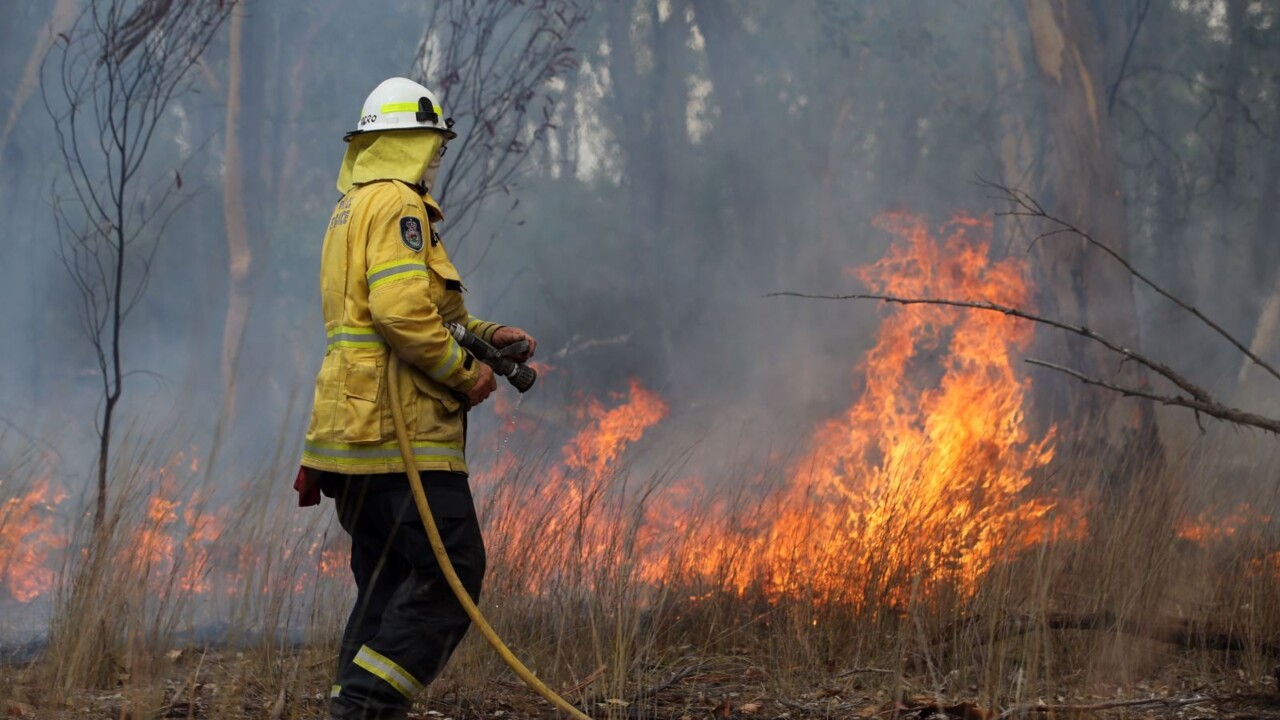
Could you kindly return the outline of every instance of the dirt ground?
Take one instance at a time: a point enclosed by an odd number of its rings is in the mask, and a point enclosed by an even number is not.
[[[996,706],[983,702],[978,687],[950,688],[947,680],[958,673],[909,677],[881,667],[837,668],[820,678],[775,678],[764,668],[769,664],[744,657],[703,658],[652,673],[653,682],[620,699],[592,690],[604,669],[563,690],[594,718],[693,720],[724,718],[795,720],[852,718],[886,720],[1001,720],[1014,717],[1177,718],[1188,720],[1280,720],[1279,667],[1263,674],[1228,668],[1206,675],[1204,658],[1171,651],[1172,662],[1148,677],[1117,682],[1077,677],[1064,679],[1063,688],[1050,695]],[[304,652],[278,658],[279,677],[265,677],[258,669],[262,659],[227,650],[171,651],[167,673],[155,682],[137,683],[127,671],[119,674],[114,689],[61,692],[39,687],[39,665],[0,667],[0,704],[7,718],[68,718],[138,720],[157,718],[306,719],[325,718],[329,660]],[[559,714],[506,672],[490,678],[461,681],[444,676],[416,703],[410,718],[437,720],[551,718]]]

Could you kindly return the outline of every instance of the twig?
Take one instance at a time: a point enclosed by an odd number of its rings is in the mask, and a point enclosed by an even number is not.
[[[854,667],[845,670],[834,676],[838,679],[846,678],[858,674],[895,674],[896,670],[871,667]]]
[[[1044,367],[1073,377],[1086,384],[1114,391],[1128,397],[1138,397],[1148,399],[1165,405],[1187,408],[1231,423],[1259,428],[1280,435],[1280,421],[1226,406],[1211,400],[1203,401],[1178,396],[1164,395],[1137,388],[1115,384],[1090,376],[1068,367],[1036,359],[1025,359],[1028,364]]]
[[[645,688],[639,689],[628,696],[624,701],[631,705],[637,703],[648,697],[652,697],[674,686],[696,671],[701,669],[706,665],[705,661],[698,661],[685,666],[678,670],[661,683]],[[589,708],[605,699],[600,696],[588,700],[579,706],[582,709]]]
[[[701,669],[706,663],[698,662],[686,666],[677,671],[670,676],[663,682],[645,689],[640,690],[632,694],[628,700],[629,702],[634,703],[638,702],[647,697],[651,697],[672,687],[696,671]]]
[[[1089,234],[1070,223],[1050,214],[1029,193],[980,178],[980,184],[1003,195],[1003,199],[1013,204],[1016,208],[999,215],[1041,219],[1056,225],[1057,229],[1039,235],[1033,242],[1061,233],[1075,234],[1093,247],[1103,252],[1122,267],[1133,277],[1197,319],[1231,344],[1253,362],[1264,369],[1279,381],[1280,371],[1248,348],[1245,344],[1199,310],[1167,290],[1144,274],[1110,247],[1098,241]]]
[[[1119,385],[1087,375],[1075,369],[1029,358],[1026,362],[1067,374],[1089,384],[1117,392],[1127,396],[1146,398],[1167,405],[1184,407],[1232,423],[1249,426],[1280,434],[1280,421],[1227,406],[1217,401],[1211,394],[1168,366],[1143,354],[1123,346],[1083,326],[1074,325],[1009,306],[983,301],[969,301],[938,298],[914,298],[868,293],[837,295],[808,294],[793,292],[771,293],[765,297],[795,297],[807,299],[848,300],[866,299],[905,305],[935,305],[989,311],[1068,331],[1094,341],[1128,360],[1136,362],[1164,377],[1191,396],[1162,395],[1145,389]]]
[[[575,694],[587,688],[602,676],[607,670],[607,664],[602,664],[586,676],[586,677],[570,686],[564,687],[561,692],[562,695],[570,695]]]
[[[1134,361],[1162,375],[1196,399],[1205,402],[1213,402],[1210,394],[1168,366],[1107,338],[1086,327],[1063,322],[1010,306],[983,301],[954,300],[942,298],[911,298],[881,294],[861,293],[842,295],[827,295],[790,292],[769,293],[766,297],[796,297],[808,299],[846,300],[855,299],[875,300],[904,305],[937,305],[991,311],[1068,331],[1099,343],[1108,349],[1126,358]]]
[[[1158,704],[1168,709],[1180,708],[1213,701],[1215,698],[1203,696],[1176,698],[1151,698],[1134,700],[1112,701],[1089,704],[1061,704],[1049,705],[1038,703],[1029,703],[1016,705],[1005,710],[998,716],[999,720],[1030,712],[1044,713],[1057,712],[1088,712],[1121,708],[1132,708]]]
[[[1110,89],[1108,103],[1108,113],[1114,109],[1118,91],[1120,86],[1125,79],[1131,55],[1147,14],[1151,6],[1151,0],[1145,0],[1140,7],[1134,27],[1130,35],[1115,82]]]
[[[307,666],[308,669],[315,669],[325,665],[328,665],[336,662],[339,656],[337,653],[331,656],[309,664]]]

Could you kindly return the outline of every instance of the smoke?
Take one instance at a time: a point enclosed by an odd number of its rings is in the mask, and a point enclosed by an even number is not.
[[[667,400],[670,416],[647,437],[655,467],[696,445],[699,468],[710,477],[758,458],[799,455],[816,425],[840,413],[862,392],[857,369],[882,311],[877,306],[765,299],[773,291],[843,292],[859,288],[845,270],[880,258],[891,239],[871,222],[883,210],[904,209],[933,220],[1000,209],[971,181],[978,176],[1030,183],[1042,168],[1043,137],[1012,138],[1004,119],[1016,113],[1039,123],[1044,92],[1026,49],[1009,51],[991,23],[1026,36],[1022,5],[995,0],[846,3],[649,0],[601,4],[574,40],[575,69],[556,81],[562,96],[544,141],[531,146],[529,169],[483,210],[465,245],[453,247],[448,223],[440,230],[466,280],[472,313],[526,329],[538,337],[544,378],[514,412],[551,426],[586,399],[624,391],[632,378]],[[323,343],[317,283],[321,237],[336,195],[332,184],[348,131],[367,92],[387,76],[409,74],[427,12],[416,4],[378,3],[355,12],[334,0],[247,3],[241,67],[232,67],[224,31],[191,77],[191,91],[173,101],[147,167],[155,179],[181,175],[197,192],[166,229],[143,301],[126,325],[125,362],[131,370],[122,411],[133,434],[220,452],[216,467],[230,493],[237,477],[271,468],[285,484],[304,431]],[[1240,190],[1278,152],[1272,76],[1244,71],[1237,87],[1183,77],[1216,68],[1230,34],[1192,3],[1160,3],[1135,43],[1113,111],[1127,203],[1127,237],[1136,260],[1249,339],[1275,280],[1265,268],[1243,267],[1236,248],[1253,247],[1268,219],[1265,188]],[[62,479],[78,493],[87,481],[95,449],[98,371],[77,320],[77,294],[60,262],[50,207],[61,171],[44,108],[27,101],[3,150],[0,301],[9,322],[0,350],[0,420],[7,441],[55,449]],[[241,136],[252,263],[246,291],[250,310],[229,389],[219,365],[231,285],[224,208],[226,99],[234,71],[242,74]],[[1228,348],[1215,349],[1143,295],[1142,341],[1203,373],[1204,382],[1228,382],[1240,359]],[[49,9],[26,5],[5,19],[0,88],[10,104]],[[1134,18],[1116,17],[1102,39],[1107,89],[1116,82]],[[474,414],[472,437],[493,436],[509,416],[492,404]],[[1025,253],[1030,238],[1001,224],[1003,253]],[[1222,177],[1218,144],[1233,139],[1233,174]],[[1030,163],[1010,168],[1008,147],[1025,142]],[[1027,65],[1020,80],[1001,76],[1011,53]],[[1259,32],[1270,21],[1254,12],[1244,20]],[[483,135],[484,127],[457,127],[461,134]]]

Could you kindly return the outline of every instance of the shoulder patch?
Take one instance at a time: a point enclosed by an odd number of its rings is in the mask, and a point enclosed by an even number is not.
[[[421,221],[417,218],[413,217],[402,217],[400,220],[400,230],[402,242],[410,249],[415,252],[422,251],[424,244],[424,240]]]

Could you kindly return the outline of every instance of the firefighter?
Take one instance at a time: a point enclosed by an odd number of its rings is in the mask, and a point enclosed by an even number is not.
[[[443,323],[459,323],[499,348],[527,339],[530,348],[516,360],[527,361],[536,344],[526,332],[470,316],[464,306],[462,282],[435,228],[445,217],[430,191],[446,142],[456,136],[432,92],[402,77],[382,82],[366,99],[357,128],[344,137],[348,144],[336,187],[343,194],[329,220],[322,250],[320,286],[328,347],[316,380],[314,403],[296,486],[302,505],[319,504],[321,494],[333,498],[340,523],[351,538],[351,566],[358,594],[343,635],[330,704],[332,718],[404,718],[415,694],[436,677],[468,628],[469,620],[440,573],[413,501],[395,435],[386,383],[397,383],[416,464],[452,563],[468,592],[477,599],[485,567],[483,541],[468,482],[465,448],[466,411],[483,402],[496,387],[493,371],[458,345]],[[391,351],[401,359],[401,375],[389,380],[385,372]]]

